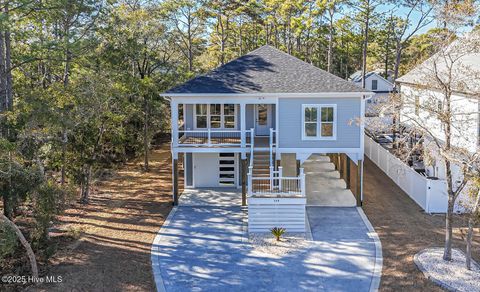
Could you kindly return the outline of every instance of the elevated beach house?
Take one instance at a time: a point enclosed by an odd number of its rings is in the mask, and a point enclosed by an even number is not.
[[[248,205],[249,231],[265,231],[274,226],[286,227],[290,231],[305,231],[306,181],[302,163],[313,154],[323,154],[336,165],[356,199],[356,205],[362,205],[362,162],[364,154],[363,125],[361,121],[364,115],[365,101],[373,93],[270,46],[264,46],[206,73],[194,78],[161,94],[170,100],[173,168],[173,193],[174,205],[179,203],[178,180],[178,161],[182,160],[185,189],[212,190],[221,196],[223,190],[237,190],[239,204]]]

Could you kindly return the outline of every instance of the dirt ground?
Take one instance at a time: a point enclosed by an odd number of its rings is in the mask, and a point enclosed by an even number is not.
[[[52,259],[46,275],[55,276],[62,276],[62,283],[41,285],[27,290],[49,291],[154,291],[155,287],[151,271],[150,254],[151,243],[172,207],[171,196],[171,162],[168,142],[151,153],[151,172],[143,173],[140,160],[130,163],[120,169],[115,176],[98,185],[89,205],[77,205],[78,208],[70,209],[60,219],[59,229],[81,231],[80,239],[59,251]],[[443,245],[444,235],[444,215],[427,215],[378,168],[369,159],[365,159],[364,202],[364,210],[381,239],[383,250],[383,269],[380,291],[441,291],[441,289],[426,279],[413,263],[413,255],[424,248]],[[474,258],[478,261],[480,257],[480,236],[477,230],[474,240]],[[456,227],[454,246],[464,249],[462,231]],[[455,217],[459,226],[465,218]],[[183,185],[183,181],[179,181],[179,186]]]
[[[414,264],[413,257],[420,250],[430,247],[443,246],[444,242],[444,230],[445,222],[444,215],[426,215],[417,204],[412,200],[369,159],[365,159],[364,170],[364,204],[363,209],[379,236],[382,244],[383,254],[383,267],[380,291],[442,291],[442,289],[427,280]],[[454,228],[454,247],[464,250],[465,246],[464,237],[461,228]],[[478,228],[474,240],[473,255],[477,262],[480,258],[480,236]],[[462,226],[466,218],[456,215],[456,226]]]
[[[47,274],[51,276],[62,276],[62,283],[56,284],[47,284],[29,289],[44,291],[154,291],[155,286],[151,270],[150,253],[151,244],[154,238],[172,207],[171,190],[171,162],[169,148],[169,143],[164,143],[162,147],[152,151],[151,155],[150,172],[146,173],[142,171],[141,161],[132,162],[123,167],[111,178],[99,184],[91,198],[90,204],[85,206],[79,205],[79,209],[70,209],[61,217],[58,228],[80,230],[82,234],[79,240],[57,253],[51,260]],[[183,181],[179,181],[179,185],[183,185]]]

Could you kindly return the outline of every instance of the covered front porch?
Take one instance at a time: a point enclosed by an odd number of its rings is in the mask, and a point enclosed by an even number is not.
[[[172,111],[171,110],[172,139],[172,144],[174,148],[192,147],[237,147],[242,148],[249,147],[252,143],[252,139],[266,147],[273,143],[272,138],[274,138],[278,123],[277,118],[277,109],[276,100],[254,99],[246,100],[232,97],[228,99],[214,98],[196,98],[194,102],[186,98],[177,102],[171,101]]]

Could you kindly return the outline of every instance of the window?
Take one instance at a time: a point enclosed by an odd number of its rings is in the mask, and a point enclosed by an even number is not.
[[[377,90],[378,88],[378,80],[372,80],[371,87],[372,90]]]
[[[195,127],[198,129],[206,129],[207,127],[213,129],[234,129],[236,126],[236,109],[235,104],[196,104],[195,111]]]
[[[207,128],[207,110],[208,108],[206,104],[197,104],[196,107],[196,120],[195,118],[196,124],[196,128]]]
[[[304,133],[306,137],[317,137],[318,133],[318,128],[317,130],[318,124],[318,111],[317,107],[313,106],[309,106],[304,108],[304,124],[305,130],[304,128]]]
[[[233,104],[225,104],[224,107],[224,128],[230,128],[228,129],[235,128],[235,105]]]
[[[333,137],[334,119],[334,108],[332,107],[322,107],[321,110],[321,136],[324,137]]]
[[[222,123],[221,118],[222,114],[221,107],[223,105],[219,104],[211,104],[210,107],[210,128],[221,128]]]
[[[303,111],[302,115],[303,123],[302,140],[332,140],[336,139],[336,105],[303,105]]]

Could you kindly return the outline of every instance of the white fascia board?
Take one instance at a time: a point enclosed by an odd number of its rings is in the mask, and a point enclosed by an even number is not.
[[[266,98],[270,97],[275,98],[303,98],[314,97],[323,98],[336,97],[340,98],[344,97],[348,98],[355,97],[363,97],[370,96],[374,95],[374,92],[370,92],[329,92],[307,93],[241,93],[228,94],[208,93],[163,93],[159,95],[163,97],[178,98],[198,98],[202,97],[213,98],[233,98],[237,97],[246,98],[250,97],[255,98]]]
[[[211,95],[200,95],[196,96],[192,95],[187,97],[185,96],[177,96],[171,98],[171,102],[175,102],[181,104],[205,104],[224,103],[247,104],[275,104],[277,99],[276,97],[264,97],[260,96],[252,97],[230,96],[223,95],[219,96]]]
[[[361,154],[363,149],[359,148],[278,148],[278,153],[290,153],[307,154],[320,153],[318,154],[325,153],[336,153],[357,154]]]

